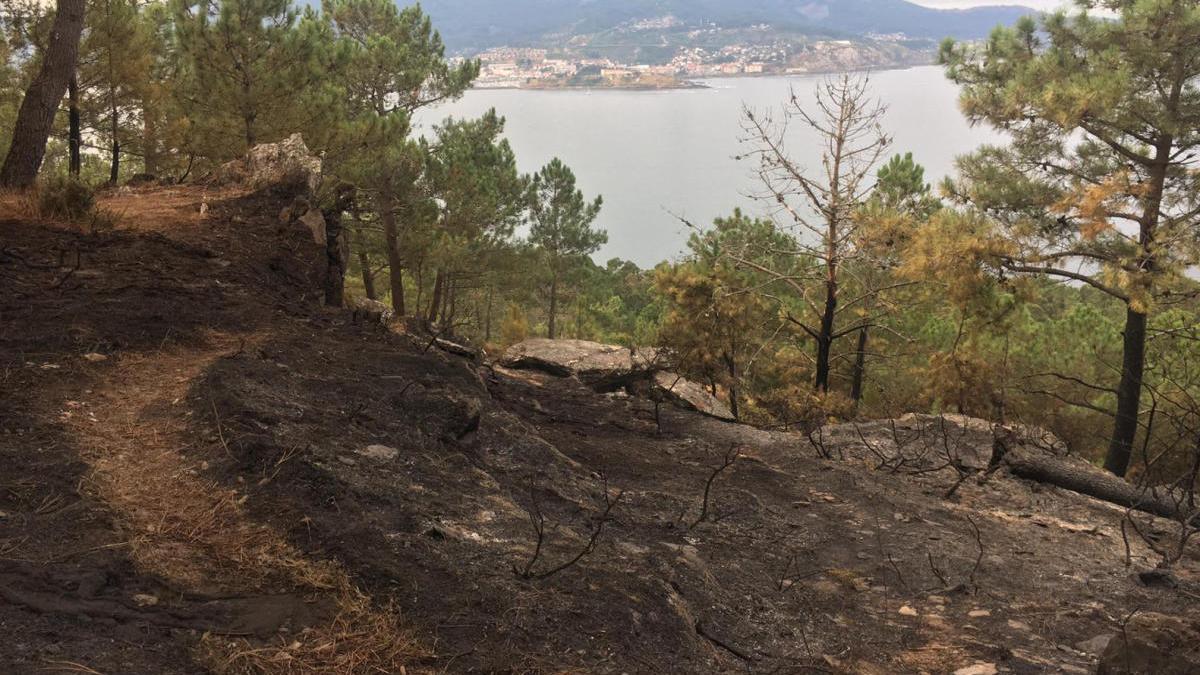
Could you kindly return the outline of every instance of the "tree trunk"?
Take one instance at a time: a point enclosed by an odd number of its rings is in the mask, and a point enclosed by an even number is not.
[[[157,131],[152,110],[143,102],[142,108],[143,122],[142,144],[143,158],[143,173],[157,177],[159,169],[158,158]]]
[[[33,184],[44,157],[46,145],[58,106],[64,95],[75,68],[86,5],[85,0],[58,0],[50,37],[40,68],[30,85],[23,99],[14,125],[12,142],[0,172],[0,187],[28,187]]]
[[[384,228],[389,272],[389,285],[393,310],[399,318],[405,316],[405,304],[403,280],[402,274],[403,262],[400,254],[398,228],[396,221],[394,207],[390,200],[385,199],[379,215]],[[369,274],[369,268],[365,268],[364,275]]]
[[[111,154],[110,171],[109,184],[115,186],[118,182],[120,163],[120,142],[114,137],[111,148]]]
[[[737,372],[735,360],[727,353],[722,356],[726,364],[728,374],[730,379],[729,386],[730,411],[735,421],[740,421],[739,402],[739,388],[737,384]]]
[[[856,353],[852,376],[851,397],[856,406],[861,402],[863,394],[863,389],[865,377],[865,368],[866,350],[868,342],[868,328],[864,326],[859,332],[856,349]]]
[[[364,289],[367,299],[372,300],[377,300],[377,293],[374,281],[374,275],[371,269],[369,257],[366,251],[360,246],[357,255],[359,261]]]
[[[436,272],[432,295],[427,317],[428,323],[432,326],[436,324],[440,311],[443,300],[443,292],[444,276],[443,271],[439,268]]]
[[[343,255],[341,241],[341,213],[335,211],[323,212],[326,228],[326,248],[327,268],[325,278],[325,302],[327,306],[340,307],[344,306],[345,259]]]
[[[814,386],[817,392],[827,392],[829,388],[831,351],[833,340],[834,323],[836,312],[838,287],[835,268],[831,267],[826,284],[826,297],[818,335],[816,337],[817,351]]]
[[[444,334],[452,334],[457,310],[457,286],[454,276],[448,274],[446,279],[444,309],[442,313],[442,322],[441,329]]]
[[[550,301],[548,319],[548,339],[556,339],[557,290],[558,284],[558,277],[557,272],[552,272],[550,291]]]
[[[1002,462],[1015,476],[1052,485],[1124,507],[1176,520],[1182,515],[1174,500],[1166,495],[1153,493],[1130,484],[1121,478],[1097,469],[1081,460],[1072,461],[1047,454],[1035,453],[1023,448],[1011,449],[998,442],[992,463]]]
[[[493,306],[494,285],[489,283],[486,299],[486,303],[484,327],[484,343],[491,342]]]
[[[1117,389],[1117,408],[1113,431],[1105,461],[1104,468],[1118,476],[1124,476],[1127,472],[1138,427],[1138,419],[1144,367],[1147,315],[1128,306],[1123,341],[1122,374]]]
[[[78,79],[76,73],[72,72],[68,85],[68,121],[69,125],[68,134],[69,160],[68,172],[70,176],[78,178],[81,173],[81,144],[82,146]]]
[[[110,112],[112,117],[111,126],[112,141],[111,146],[110,174],[109,181],[110,185],[116,185],[119,177],[120,159],[120,144],[118,136],[119,132],[119,113],[114,100],[114,104]]]

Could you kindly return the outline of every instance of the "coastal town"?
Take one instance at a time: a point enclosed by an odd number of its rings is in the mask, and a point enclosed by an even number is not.
[[[585,87],[594,88],[678,88],[700,86],[699,80],[723,77],[802,74],[864,69],[904,67],[931,63],[932,45],[914,45],[904,35],[871,35],[869,40],[778,41],[767,44],[737,44],[713,48],[681,45],[668,61],[655,63],[625,63],[615,58],[588,54],[589,49],[550,49],[522,47],[493,48],[475,55],[481,62],[481,73],[475,87],[544,89]]]

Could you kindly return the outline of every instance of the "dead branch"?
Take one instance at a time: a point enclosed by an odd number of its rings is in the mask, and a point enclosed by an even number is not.
[[[540,572],[534,570],[542,554],[545,541],[545,517],[541,509],[534,482],[530,479],[530,488],[531,508],[529,514],[531,524],[536,540],[534,553],[523,568],[513,567],[513,572],[517,577],[528,580],[539,580],[548,578],[575,565],[594,551],[605,526],[611,519],[611,513],[623,497],[624,491],[619,491],[614,494],[609,490],[607,478],[602,476],[602,496],[604,507],[599,517],[595,519],[590,535],[585,545],[573,556],[560,564]]]
[[[731,444],[730,448],[726,451],[721,464],[710,474],[705,484],[703,494],[702,507],[699,516],[689,527],[689,529],[694,528],[708,519],[710,504],[711,489],[715,481],[723,472],[731,467],[741,456],[741,449],[735,444]]]

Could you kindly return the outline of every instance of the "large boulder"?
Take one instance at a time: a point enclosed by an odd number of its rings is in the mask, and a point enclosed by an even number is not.
[[[1020,425],[997,425],[988,421],[955,414],[930,415],[909,413],[896,419],[856,421],[822,427],[813,434],[813,442],[819,444],[826,455],[879,467],[908,471],[923,471],[954,466],[970,471],[984,471],[992,465],[998,441],[1050,457],[1061,457],[1067,452],[1064,444],[1050,433],[1039,428]]]
[[[682,406],[719,419],[731,420],[735,419],[729,407],[722,401],[705,389],[703,385],[686,379],[674,373],[666,371],[659,371],[654,373],[654,384],[657,390],[663,393],[670,399]]]
[[[224,164],[212,175],[216,183],[223,184],[240,184],[255,189],[274,187],[285,188],[308,194],[315,194],[321,179],[321,159],[310,152],[300,134],[296,133],[279,142],[256,145],[250,149],[245,157]]]
[[[734,419],[729,407],[707,391],[703,386],[664,369],[660,352],[653,349],[635,350],[625,347],[580,340],[534,338],[518,343],[509,348],[501,357],[499,363],[507,368],[537,370],[561,377],[576,376],[583,382],[601,391],[610,391],[635,385],[645,393],[647,384],[658,395],[679,405],[717,418],[729,420]]]
[[[1200,620],[1190,619],[1148,612],[1134,615],[1126,624],[1109,642],[1100,659],[1097,675],[1128,675],[1153,673],[1157,675],[1194,675],[1200,672]]]
[[[355,297],[352,302],[352,308],[356,319],[364,319],[369,323],[376,323],[386,326],[395,318],[395,314],[392,308],[386,304],[376,300],[360,297]]]
[[[655,353],[651,351],[634,351],[629,348],[581,340],[563,340],[536,338],[526,340],[511,346],[501,357],[499,364],[509,368],[538,370],[562,377],[574,375],[589,385],[604,389],[615,389],[647,376],[655,370]]]

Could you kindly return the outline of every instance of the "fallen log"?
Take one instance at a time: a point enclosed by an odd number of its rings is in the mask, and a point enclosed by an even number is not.
[[[1200,514],[1195,513],[1184,503],[1176,503],[1165,489],[1152,489],[1136,486],[1081,459],[1061,456],[1013,442],[1009,439],[997,437],[990,471],[1002,465],[1014,476],[1048,484],[1127,508],[1174,520],[1189,519],[1193,525],[1200,524]]]

